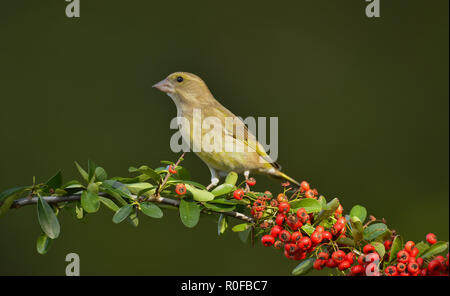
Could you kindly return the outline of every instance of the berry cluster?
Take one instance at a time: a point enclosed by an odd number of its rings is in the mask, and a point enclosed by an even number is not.
[[[291,260],[310,260],[313,269],[319,270],[326,268],[332,268],[347,275],[356,276],[374,276],[385,275],[389,276],[422,275],[448,275],[448,253],[446,259],[442,256],[432,256],[425,259],[419,256],[420,250],[412,241],[407,242],[402,249],[392,249],[393,241],[398,235],[388,230],[384,233],[370,239],[361,236],[357,237],[355,226],[349,220],[351,216],[344,216],[342,204],[338,203],[324,220],[319,214],[307,207],[298,207],[292,206],[301,201],[307,199],[324,199],[315,189],[311,189],[308,182],[303,181],[298,189],[291,189],[289,182],[283,183],[284,191],[273,198],[269,190],[257,196],[240,188],[233,192],[233,197],[239,200],[246,199],[250,202],[248,206],[251,215],[256,221],[255,225],[260,231],[262,246],[273,247],[283,251],[285,257]],[[427,249],[438,241],[433,234],[428,234],[426,239],[428,243]],[[379,220],[371,216],[369,222],[364,225],[360,224],[360,229],[364,230],[371,224]],[[246,182],[247,188],[255,185],[256,181],[252,179]],[[395,252],[395,257],[391,256],[390,252]]]
[[[433,276],[444,275],[449,276],[449,253],[445,259],[442,255],[436,256],[432,260],[425,261],[422,257],[418,257],[420,250],[415,245],[414,241],[407,241],[404,246],[403,249],[399,250],[396,255],[396,260],[397,264],[388,266],[385,270],[385,275],[390,276],[419,276],[417,275],[425,276],[429,275]],[[429,233],[426,237],[427,243],[431,246],[437,243],[437,239],[434,233]],[[388,240],[384,242],[385,250],[390,250],[392,246],[392,240]]]

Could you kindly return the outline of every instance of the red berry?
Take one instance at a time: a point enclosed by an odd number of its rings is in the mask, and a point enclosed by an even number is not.
[[[416,257],[419,253],[419,249],[416,247],[415,247],[410,251],[410,255],[412,259],[413,258]]]
[[[250,178],[246,180],[247,185],[252,186],[254,186],[256,184],[256,180],[254,178]]]
[[[433,273],[439,271],[440,271],[442,266],[440,261],[435,259],[433,260],[428,264],[428,268],[427,268],[429,272]]]
[[[332,240],[332,234],[328,231],[324,231],[322,234],[323,243],[324,242],[328,242]]]
[[[184,195],[187,191],[186,186],[184,184],[180,183],[179,182],[176,186],[175,191],[178,195]]]
[[[418,264],[420,268],[423,266],[424,259],[420,257],[416,259],[416,263]]]
[[[352,273],[350,274],[356,275],[362,273],[364,271],[364,267],[361,265],[356,265],[352,267],[350,271]]]
[[[391,248],[392,244],[392,240],[387,240],[384,242],[384,246],[386,250],[389,250]]]
[[[306,223],[309,218],[309,216],[304,208],[299,208],[301,209],[298,209],[296,213],[298,217],[302,223]]]
[[[364,246],[363,249],[364,254],[366,254],[371,253],[375,251],[375,247],[372,245],[368,244]]]
[[[244,196],[245,193],[243,189],[238,189],[234,191],[233,197],[238,200],[241,200]]]
[[[286,245],[285,243],[285,249],[290,255],[294,255],[296,251],[297,252],[298,250],[298,246],[297,248],[296,244],[291,243],[287,243]]]
[[[360,255],[358,258],[358,264],[363,265],[366,263],[365,260],[365,255]]]
[[[295,253],[294,258],[296,260],[301,260],[305,259],[307,255],[306,252],[304,252],[300,250],[299,250]]]
[[[310,189],[310,186],[308,182],[304,181],[302,182],[301,182],[300,186],[302,187],[300,188],[304,190],[302,191],[306,191]]]
[[[277,249],[282,249],[284,247],[284,243],[282,241],[278,240],[276,242],[275,240],[274,247]]]
[[[307,190],[305,193],[305,197],[308,198],[314,198],[314,192],[311,190]]]
[[[323,226],[319,225],[317,227],[316,225],[315,231],[323,233],[325,230]]]
[[[281,202],[278,207],[279,211],[282,213],[287,213],[290,209],[290,204],[287,202]]]
[[[338,218],[336,223],[340,223],[344,225],[345,228],[346,221],[347,222],[345,217],[340,217]]]
[[[326,265],[328,268],[333,268],[337,266],[336,262],[331,258],[327,260]]]
[[[339,264],[343,262],[345,259],[346,253],[341,250],[340,250],[333,252],[332,257],[332,258],[335,262]]]
[[[177,172],[172,165],[169,165],[169,166],[168,170],[170,174],[176,174]]]
[[[426,235],[426,239],[429,244],[435,244],[437,242],[437,238],[435,234],[431,233],[429,233]]]
[[[408,271],[409,272],[413,274],[418,272],[419,270],[419,266],[418,264],[414,262],[415,263],[409,263],[407,267]]]
[[[405,243],[405,246],[404,248],[409,254],[413,248],[414,248],[415,244],[413,241],[409,241]]]
[[[267,247],[272,246],[274,244],[275,240],[273,236],[269,235],[264,235],[261,240],[263,245]]]
[[[278,237],[279,233],[283,230],[282,227],[278,226],[280,225],[276,225],[272,227],[270,233],[270,235],[274,237],[274,238]]]
[[[341,223],[338,223],[338,222],[334,224],[333,227],[333,229],[337,232],[335,233],[339,233],[343,229],[345,228],[345,225]]]
[[[401,272],[405,271],[407,266],[403,263],[402,262],[398,263],[396,267],[399,272]]]
[[[283,202],[287,202],[287,197],[282,193],[280,193],[279,195],[278,193],[277,200],[279,203]]]
[[[408,252],[404,251],[406,250],[402,250],[397,253],[397,258],[399,262],[404,263],[408,262],[410,256],[409,256]]]
[[[394,266],[388,266],[385,270],[385,274],[388,276],[393,276],[397,275],[397,268]]]
[[[275,223],[280,226],[282,226],[284,223],[286,219],[286,216],[283,214],[278,214],[275,220]]]
[[[320,252],[317,256],[318,259],[323,260],[328,260],[329,258],[329,254],[326,252]]]
[[[318,259],[314,261],[313,268],[317,270],[321,270],[322,269],[326,262],[326,260],[322,260]]]
[[[290,232],[286,230],[281,230],[283,231],[280,231],[279,235],[279,239],[284,242],[286,243],[287,242],[291,240],[291,234]]]
[[[320,244],[322,242],[323,236],[322,238],[322,233],[317,231],[314,231],[311,235],[311,239],[312,243],[316,244]]]
[[[294,243],[295,243],[302,238],[302,236],[301,232],[297,231],[296,231],[292,233],[291,237],[291,241]]]
[[[312,246],[312,243],[309,237],[305,236],[304,236],[297,242],[297,246],[301,249],[306,251],[307,250]]]
[[[338,269],[342,271],[348,269],[351,265],[349,261],[345,260],[338,265]]]
[[[346,260],[350,262],[351,265],[352,263],[353,265],[354,261],[355,256],[353,252],[349,252],[348,254],[347,252],[346,259]]]

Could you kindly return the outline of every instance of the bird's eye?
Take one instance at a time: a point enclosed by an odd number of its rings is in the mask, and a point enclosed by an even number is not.
[[[175,79],[180,83],[183,81],[183,77],[179,76]]]

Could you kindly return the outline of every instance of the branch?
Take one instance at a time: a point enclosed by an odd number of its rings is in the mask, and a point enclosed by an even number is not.
[[[47,203],[51,203],[53,204],[63,202],[77,201],[81,199],[81,195],[75,194],[77,195],[59,196],[46,196],[42,197]],[[217,212],[209,209],[204,212],[212,212],[235,218],[243,221],[251,223],[254,221],[253,218],[247,216],[239,212],[232,211],[226,212]],[[15,200],[11,206],[11,208],[21,208],[19,207],[35,204],[38,202],[38,197],[26,197],[19,199]],[[173,206],[178,208],[181,201],[163,197],[159,197],[158,202],[163,204]],[[108,198],[112,198],[111,196],[105,193],[98,193],[102,196]]]

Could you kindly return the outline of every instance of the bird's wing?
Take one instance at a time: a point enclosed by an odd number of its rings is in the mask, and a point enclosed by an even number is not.
[[[223,114],[217,117],[222,118],[229,117],[233,118],[233,123],[232,127],[227,125],[223,122],[224,129],[227,135],[232,136],[235,140],[240,142],[244,144],[244,147],[247,146],[254,151],[272,166],[277,169],[281,169],[281,167],[278,163],[274,162],[266,152],[263,146],[258,142],[256,138],[241,119],[233,114],[232,112],[225,108],[226,107],[221,106],[221,108],[216,108],[214,109]],[[239,133],[243,130],[243,135]]]

